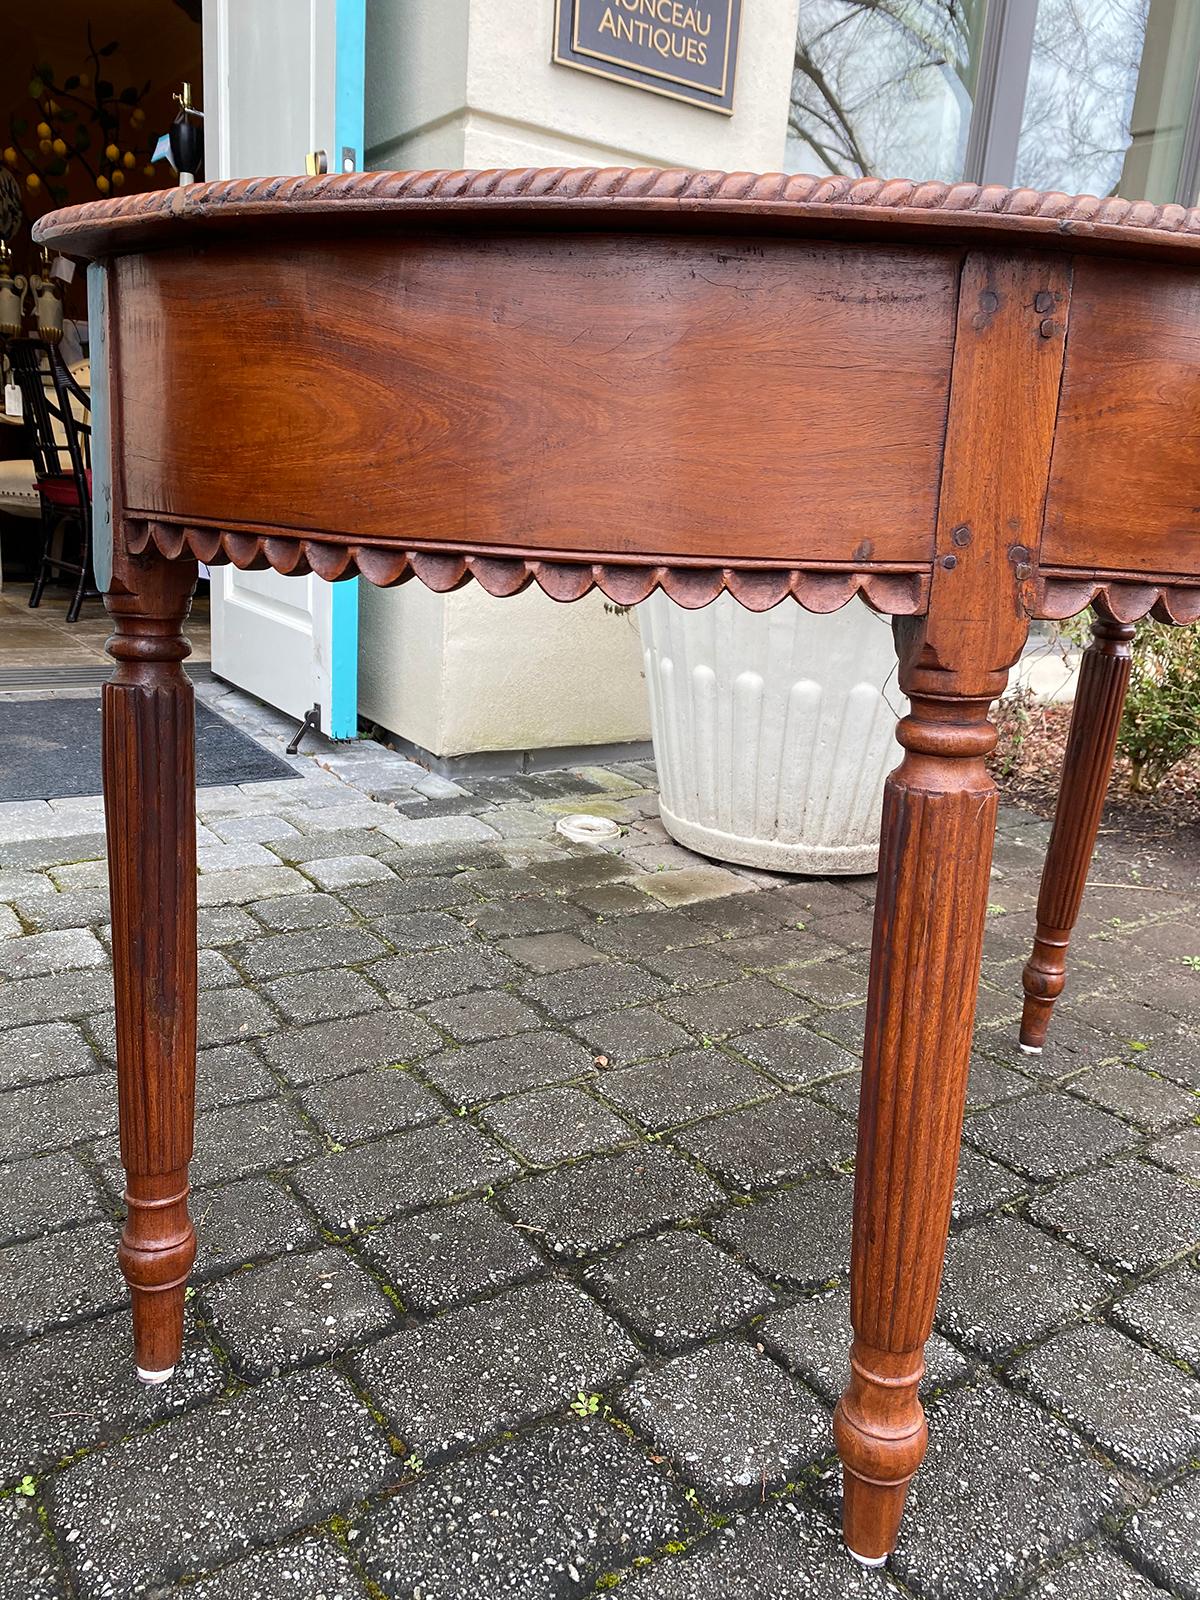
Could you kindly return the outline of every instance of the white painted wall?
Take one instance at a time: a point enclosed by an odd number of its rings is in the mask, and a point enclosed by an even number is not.
[[[770,171],[782,166],[799,0],[744,0],[734,110],[729,117],[551,63],[555,0],[367,0],[366,164],[374,170],[546,165],[651,165]],[[396,590],[361,589],[360,713],[439,756],[613,743],[649,738],[649,714],[635,618],[613,615],[598,594],[564,607],[535,592],[501,602],[473,586],[441,598],[410,584]]]

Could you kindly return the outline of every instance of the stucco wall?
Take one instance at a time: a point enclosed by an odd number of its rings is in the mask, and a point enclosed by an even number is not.
[[[626,164],[773,170],[783,161],[798,0],[744,0],[734,113],[729,117],[550,63],[555,0],[367,0],[366,157],[371,168]],[[472,587],[440,598],[415,587],[382,591],[361,586],[361,713],[436,755],[603,744],[649,738],[649,714],[635,619],[613,613],[598,594],[564,607],[535,592],[501,602]]]

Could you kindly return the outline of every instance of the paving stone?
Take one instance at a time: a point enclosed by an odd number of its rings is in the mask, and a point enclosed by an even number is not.
[[[727,963],[744,972],[772,972],[805,966],[828,957],[830,947],[828,941],[808,928],[787,927],[760,934],[725,938],[716,946],[716,951]]]
[[[470,1105],[489,1098],[542,1087],[593,1074],[596,1070],[591,1054],[565,1035],[548,1032],[529,1032],[513,1038],[442,1051],[423,1062],[421,1071],[440,1089],[460,1105]]]
[[[1029,1093],[1032,1087],[1030,1079],[975,1050],[971,1056],[967,1092],[967,1108],[973,1110],[1019,1098]]]
[[[1142,1273],[1167,1262],[1200,1244],[1200,1189],[1185,1179],[1128,1159],[1106,1169],[1072,1179],[1031,1204],[1030,1216],[1111,1265],[1127,1272]]]
[[[428,1316],[483,1292],[508,1287],[544,1273],[546,1264],[523,1233],[481,1201],[467,1201],[410,1216],[377,1228],[361,1237],[363,1253],[395,1286],[408,1307]]]
[[[294,1184],[303,1198],[318,1211],[329,1227],[342,1233],[462,1194],[487,1187],[519,1170],[516,1162],[464,1122],[413,1130],[308,1163],[293,1174]]]
[[[762,1281],[704,1237],[685,1229],[634,1242],[588,1271],[587,1283],[600,1300],[658,1352],[671,1353],[706,1338],[730,1331],[774,1302],[774,1295]]]
[[[503,1101],[480,1114],[488,1129],[531,1164],[548,1166],[634,1139],[633,1130],[618,1116],[580,1089],[568,1086],[545,1089]]]
[[[90,927],[109,921],[110,905],[107,887],[102,888],[73,890],[50,894],[39,892],[21,896],[14,904],[23,925],[36,933],[64,929]]]
[[[687,915],[702,925],[709,925],[724,939],[740,937],[755,937],[797,925],[802,920],[795,906],[779,894],[746,896],[739,893],[718,901],[709,901],[688,907]]]
[[[16,1160],[69,1145],[117,1130],[117,1087],[108,1071],[84,1077],[75,1077],[12,1089],[0,1094],[0,1162]]]
[[[394,947],[403,953],[433,950],[449,944],[462,943],[470,939],[469,929],[463,923],[445,911],[434,910],[396,915],[379,916],[375,920],[375,929]],[[441,880],[423,880],[435,882]]]
[[[777,1094],[776,1087],[749,1066],[714,1049],[685,1051],[620,1070],[609,1070],[598,1080],[597,1088],[607,1098],[649,1130],[656,1131]]]
[[[1116,1486],[1067,1429],[1021,1397],[986,1379],[978,1384],[950,1391],[929,1409],[930,1447],[922,1468],[913,1481],[900,1543],[891,1561],[892,1571],[915,1591],[934,1600],[990,1600],[1013,1591],[1042,1565],[1086,1537],[1117,1498]]]
[[[241,983],[241,976],[226,957],[217,950],[210,948],[202,948],[198,951],[197,970],[198,987],[202,989],[211,989],[235,986]]]
[[[228,904],[246,904],[281,895],[305,893],[311,887],[307,879],[290,867],[276,865],[271,866],[246,867],[207,873],[198,882],[197,890],[198,904],[202,906],[222,906]]]
[[[457,844],[496,841],[496,832],[478,818],[469,815],[415,818],[406,818],[393,811],[390,821],[380,825],[396,842],[407,846],[422,847],[434,844]]]
[[[833,1007],[865,1001],[867,992],[867,976],[844,958],[826,961],[776,973],[776,981],[800,996],[824,1007]]]
[[[59,1021],[80,1018],[109,1007],[113,1004],[112,976],[106,969],[92,969],[61,974],[56,972],[41,977],[27,978],[7,983],[3,989],[4,1003],[0,1010],[0,1029],[51,1020]]]
[[[100,1212],[100,1202],[96,1187],[77,1160],[66,1150],[0,1167],[0,1242],[5,1243],[86,1220]]]
[[[1143,1285],[1114,1306],[1110,1314],[1115,1322],[1144,1341],[1163,1350],[1171,1357],[1200,1368],[1200,1273],[1186,1265]]]
[[[625,959],[637,961],[669,951],[706,945],[716,945],[720,937],[719,930],[695,917],[676,911],[655,911],[651,914],[603,921],[588,927],[586,936],[589,942],[604,953]]]
[[[326,1538],[312,1537],[278,1550],[264,1550],[225,1568],[219,1573],[170,1591],[175,1600],[276,1600],[284,1595],[289,1600],[368,1600],[368,1590],[346,1556]]]
[[[861,1062],[864,1050],[866,1010],[865,1004],[826,1011],[817,1011],[809,1019],[809,1026],[840,1044]]]
[[[286,933],[336,926],[350,922],[354,918],[351,909],[334,896],[317,892],[301,895],[291,895],[252,902],[247,909],[264,925],[273,932]],[[259,931],[250,923],[245,936],[252,937]]]
[[[957,1224],[974,1220],[1025,1193],[1026,1183],[1018,1176],[965,1145],[960,1150],[957,1175],[952,1205],[952,1217]]]
[[[107,953],[93,932],[85,928],[41,933],[0,942],[0,978],[11,980],[38,977],[46,974],[107,965]]]
[[[547,975],[526,981],[521,992],[557,1021],[567,1021],[622,1007],[637,1005],[656,1000],[667,993],[667,985],[661,980],[630,964],[614,960],[602,965],[581,970]]]
[[[0,1549],[3,1553],[3,1561],[0,1565],[0,1600],[66,1600],[68,1589],[58,1558],[38,1519],[37,1508],[33,1502],[21,1496],[0,1498]]]
[[[199,908],[197,914],[198,943],[202,947],[224,947],[258,935],[261,931],[258,925],[241,906],[227,905],[215,905]],[[299,906],[317,896],[293,897],[284,897]],[[280,901],[256,902],[256,904],[279,905]]]
[[[199,1109],[230,1105],[246,1100],[263,1098],[277,1092],[278,1084],[245,1045],[230,1045],[198,1051],[196,1075],[196,1102]]]
[[[5,1286],[0,1302],[0,1348],[54,1327],[95,1315],[125,1303],[127,1294],[117,1266],[117,1231],[111,1222],[102,1221],[31,1239],[0,1251],[0,1280]]]
[[[636,880],[638,887],[660,903],[671,907],[724,899],[740,892],[745,892],[749,886],[735,875],[720,867],[703,866],[699,867],[687,867],[677,871],[647,873],[643,879]]]
[[[754,1336],[788,1368],[804,1379],[830,1407],[835,1405],[850,1378],[849,1350],[852,1337],[849,1288],[841,1288],[806,1299],[791,1307],[768,1315],[754,1330]],[[971,1369],[970,1361],[949,1342],[935,1333],[927,1341],[924,1353],[926,1372],[921,1391],[923,1398],[965,1376]]]
[[[1000,1216],[951,1237],[948,1243],[936,1325],[958,1341],[994,1359],[1042,1337],[1063,1322],[1092,1308],[1113,1290],[1112,1280],[1070,1247],[1049,1238],[1017,1217]]]
[[[335,1020],[382,1008],[386,1003],[376,988],[357,972],[341,968],[324,971],[317,980],[306,974],[298,974],[274,980],[263,985],[263,991],[289,1022],[306,1023]]]
[[[418,1061],[443,1045],[442,1037],[420,1017],[403,1012],[390,1011],[360,1014],[338,1021],[284,1029],[263,1041],[261,1051],[269,1065],[277,1069],[292,1083],[298,1086],[379,1065],[399,1065]]]
[[[304,873],[323,890],[329,891],[351,886],[386,880],[392,876],[391,868],[372,855],[343,855],[303,861]]]
[[[363,1268],[340,1249],[333,1247],[310,1254],[291,1253],[259,1267],[227,1277],[203,1290],[203,1307],[239,1373],[254,1380],[294,1367],[328,1359],[385,1330],[397,1320],[397,1309]]]
[[[1138,1511],[1121,1531],[1120,1540],[1136,1562],[1156,1581],[1184,1600],[1200,1600],[1200,1475],[1194,1473],[1160,1494],[1147,1508]]]
[[[1102,1546],[1086,1550],[1042,1577],[1027,1593],[1027,1600],[1170,1600],[1164,1592],[1128,1565],[1112,1550]]]
[[[536,1012],[512,995],[502,990],[491,990],[456,996],[434,1002],[423,1008],[423,1014],[452,1037],[464,1043],[499,1039],[541,1027],[542,1019]]]
[[[1200,1125],[1193,1124],[1168,1137],[1159,1140],[1149,1147],[1147,1153],[1156,1161],[1200,1183]]]
[[[355,1547],[371,1578],[389,1595],[421,1595],[423,1600],[467,1600],[467,1596],[510,1597],[514,1600],[551,1600],[593,1592],[598,1578],[695,1531],[698,1521],[677,1486],[651,1465],[637,1446],[605,1422],[589,1420],[541,1430],[456,1463],[435,1477],[387,1500],[368,1514]]]
[[[295,841],[300,837],[295,828],[278,816],[257,814],[214,818],[210,826],[219,837],[230,843],[263,843],[267,841]]]
[[[641,957],[641,964],[652,973],[668,982],[674,991],[683,991],[729,983],[731,963],[725,958],[722,945],[716,944],[670,951]]]
[[[841,1540],[829,1526],[807,1509],[782,1501],[749,1515],[737,1517],[717,1534],[687,1552],[658,1561],[652,1570],[629,1581],[629,1600],[783,1600],[879,1600],[899,1594],[886,1573],[865,1571],[847,1559]]]
[[[191,1207],[199,1246],[194,1276],[198,1279],[213,1276],[254,1259],[305,1248],[318,1240],[318,1225],[298,1203],[292,1193],[270,1178],[254,1178],[204,1192]]]
[[[413,1454],[430,1464],[449,1458],[504,1431],[567,1407],[578,1395],[601,1391],[628,1374],[640,1361],[639,1351],[618,1325],[575,1285],[556,1280],[546,1280],[514,1289],[486,1302],[451,1311],[420,1327],[395,1334],[354,1357],[356,1376]]]
[[[40,1474],[81,1449],[112,1443],[221,1393],[226,1375],[207,1344],[196,1333],[189,1315],[186,1320],[183,1350],[170,1383],[150,1387],[137,1381],[130,1340],[130,1316],[127,1309],[29,1342],[0,1356],[0,1485],[16,1481],[25,1473]]]
[[[305,1111],[335,1143],[346,1145],[430,1123],[447,1112],[442,1102],[409,1072],[390,1067],[376,1067],[363,1072],[314,1083],[300,1097]]]
[[[719,1506],[761,1498],[832,1448],[831,1423],[826,1411],[776,1364],[740,1339],[676,1357],[660,1368],[640,1373],[619,1396],[618,1407],[638,1431],[651,1439],[660,1452],[670,1458],[686,1481],[694,1485],[706,1505]]]
[[[575,1029],[587,1042],[596,1056],[603,1056],[610,1067],[618,1067],[693,1045],[696,1041],[687,1032],[649,1007],[633,1007],[603,1016],[593,1016],[575,1025]]]
[[[728,1039],[728,1046],[788,1085],[805,1085],[840,1075],[858,1065],[858,1058],[838,1044],[799,1024],[764,1028]]]
[[[1156,1040],[1147,1051],[1137,1053],[1135,1058],[1139,1066],[1200,1092],[1200,1053],[1196,1049],[1194,1029],[1185,1028],[1177,1035]]]
[[[506,939],[511,937],[539,935],[588,928],[589,920],[584,911],[567,901],[548,895],[530,894],[519,898],[464,905],[458,913],[465,925],[482,937]],[[464,883],[469,883],[474,874],[467,874]]]
[[[12,835],[0,845],[0,867],[33,870],[62,864],[102,858],[105,851],[105,836],[102,830],[80,832],[83,820],[66,815],[47,813],[37,819],[32,818],[15,839]],[[9,832],[0,818],[0,836]]]
[[[770,1025],[799,1018],[810,1009],[805,1001],[763,978],[748,978],[682,995],[672,995],[662,1002],[661,1009],[665,1015],[703,1038],[719,1038],[741,1033],[751,1027]]]
[[[200,993],[198,1004],[198,1043],[201,1048],[232,1044],[242,1040],[259,1037],[279,1027],[278,1016],[260,995],[247,987]]]
[[[1044,1406],[1060,1414],[1108,1453],[1134,1469],[1161,1477],[1200,1453],[1200,1383],[1123,1334],[1101,1323],[1067,1329],[1020,1359],[1011,1369],[1014,1380]]]
[[[390,958],[374,963],[368,972],[372,980],[382,988],[392,1003],[415,1005],[479,989],[492,989],[520,977],[520,970],[495,952],[471,944]]]
[[[245,868],[271,867],[276,865],[278,858],[259,843],[248,841],[200,845],[197,851],[197,866],[201,874]]]
[[[853,1122],[812,1100],[785,1095],[761,1104],[696,1124],[674,1133],[674,1141],[730,1187],[747,1191],[795,1180],[820,1169],[837,1166],[853,1157],[857,1137]]]
[[[601,1252],[656,1227],[692,1218],[720,1203],[724,1197],[715,1184],[660,1147],[647,1145],[530,1177],[506,1191],[503,1204],[516,1221],[555,1254],[582,1257]]]
[[[621,858],[599,851],[590,851],[586,854],[565,857],[553,861],[534,864],[530,869],[530,876],[542,884],[555,890],[571,890],[583,887],[593,887],[640,876],[636,868]]]
[[[735,1207],[713,1225],[714,1236],[745,1259],[770,1282],[783,1282],[799,1288],[817,1288],[849,1270],[853,1183],[841,1177],[809,1182],[754,1206]]]
[[[0,1032],[0,1088],[5,1089],[48,1079],[95,1073],[97,1066],[96,1059],[78,1027],[67,1022],[45,1022]]]
[[[503,954],[534,973],[547,974],[573,970],[600,962],[603,958],[602,953],[571,932],[560,931],[513,937],[503,940],[498,947]]]
[[[135,1595],[160,1582],[238,1555],[265,1539],[277,1540],[381,1487],[393,1472],[393,1457],[375,1424],[339,1376],[325,1369],[282,1378],[87,1458],[53,1478],[50,1490],[51,1517],[63,1536],[81,1597]]]
[[[994,1108],[967,1118],[963,1135],[974,1147],[1035,1179],[1045,1180],[1070,1174],[1130,1147],[1136,1137],[1127,1126],[1108,1113],[1063,1093],[1049,1093]]]
[[[1157,1132],[1200,1115],[1200,1096],[1167,1080],[1153,1077],[1134,1066],[1120,1062],[1096,1068],[1072,1081],[1072,1089],[1151,1132]]]
[[[365,929],[358,927],[325,927],[311,930],[299,930],[256,939],[235,949],[233,955],[239,967],[252,979],[261,980],[313,970],[322,972],[321,984],[333,968],[345,965],[355,965],[374,959],[386,951],[386,946]]]
[[[196,1118],[195,1149],[189,1175],[193,1190],[246,1177],[256,1172],[288,1166],[308,1157],[320,1147],[318,1137],[285,1099],[277,1098],[214,1108]],[[117,1162],[116,1150],[97,1151],[98,1159]]]

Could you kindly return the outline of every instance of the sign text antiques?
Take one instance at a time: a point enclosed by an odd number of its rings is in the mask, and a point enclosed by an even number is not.
[[[553,60],[559,63],[728,114],[732,112],[741,0],[557,0]]]

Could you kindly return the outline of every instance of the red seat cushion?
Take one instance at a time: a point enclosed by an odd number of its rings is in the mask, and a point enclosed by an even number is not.
[[[37,480],[37,487],[41,495],[53,505],[67,507],[79,507],[79,496],[73,476],[64,473],[50,477],[42,477]],[[91,491],[91,470],[87,468],[86,473],[89,495]]]

